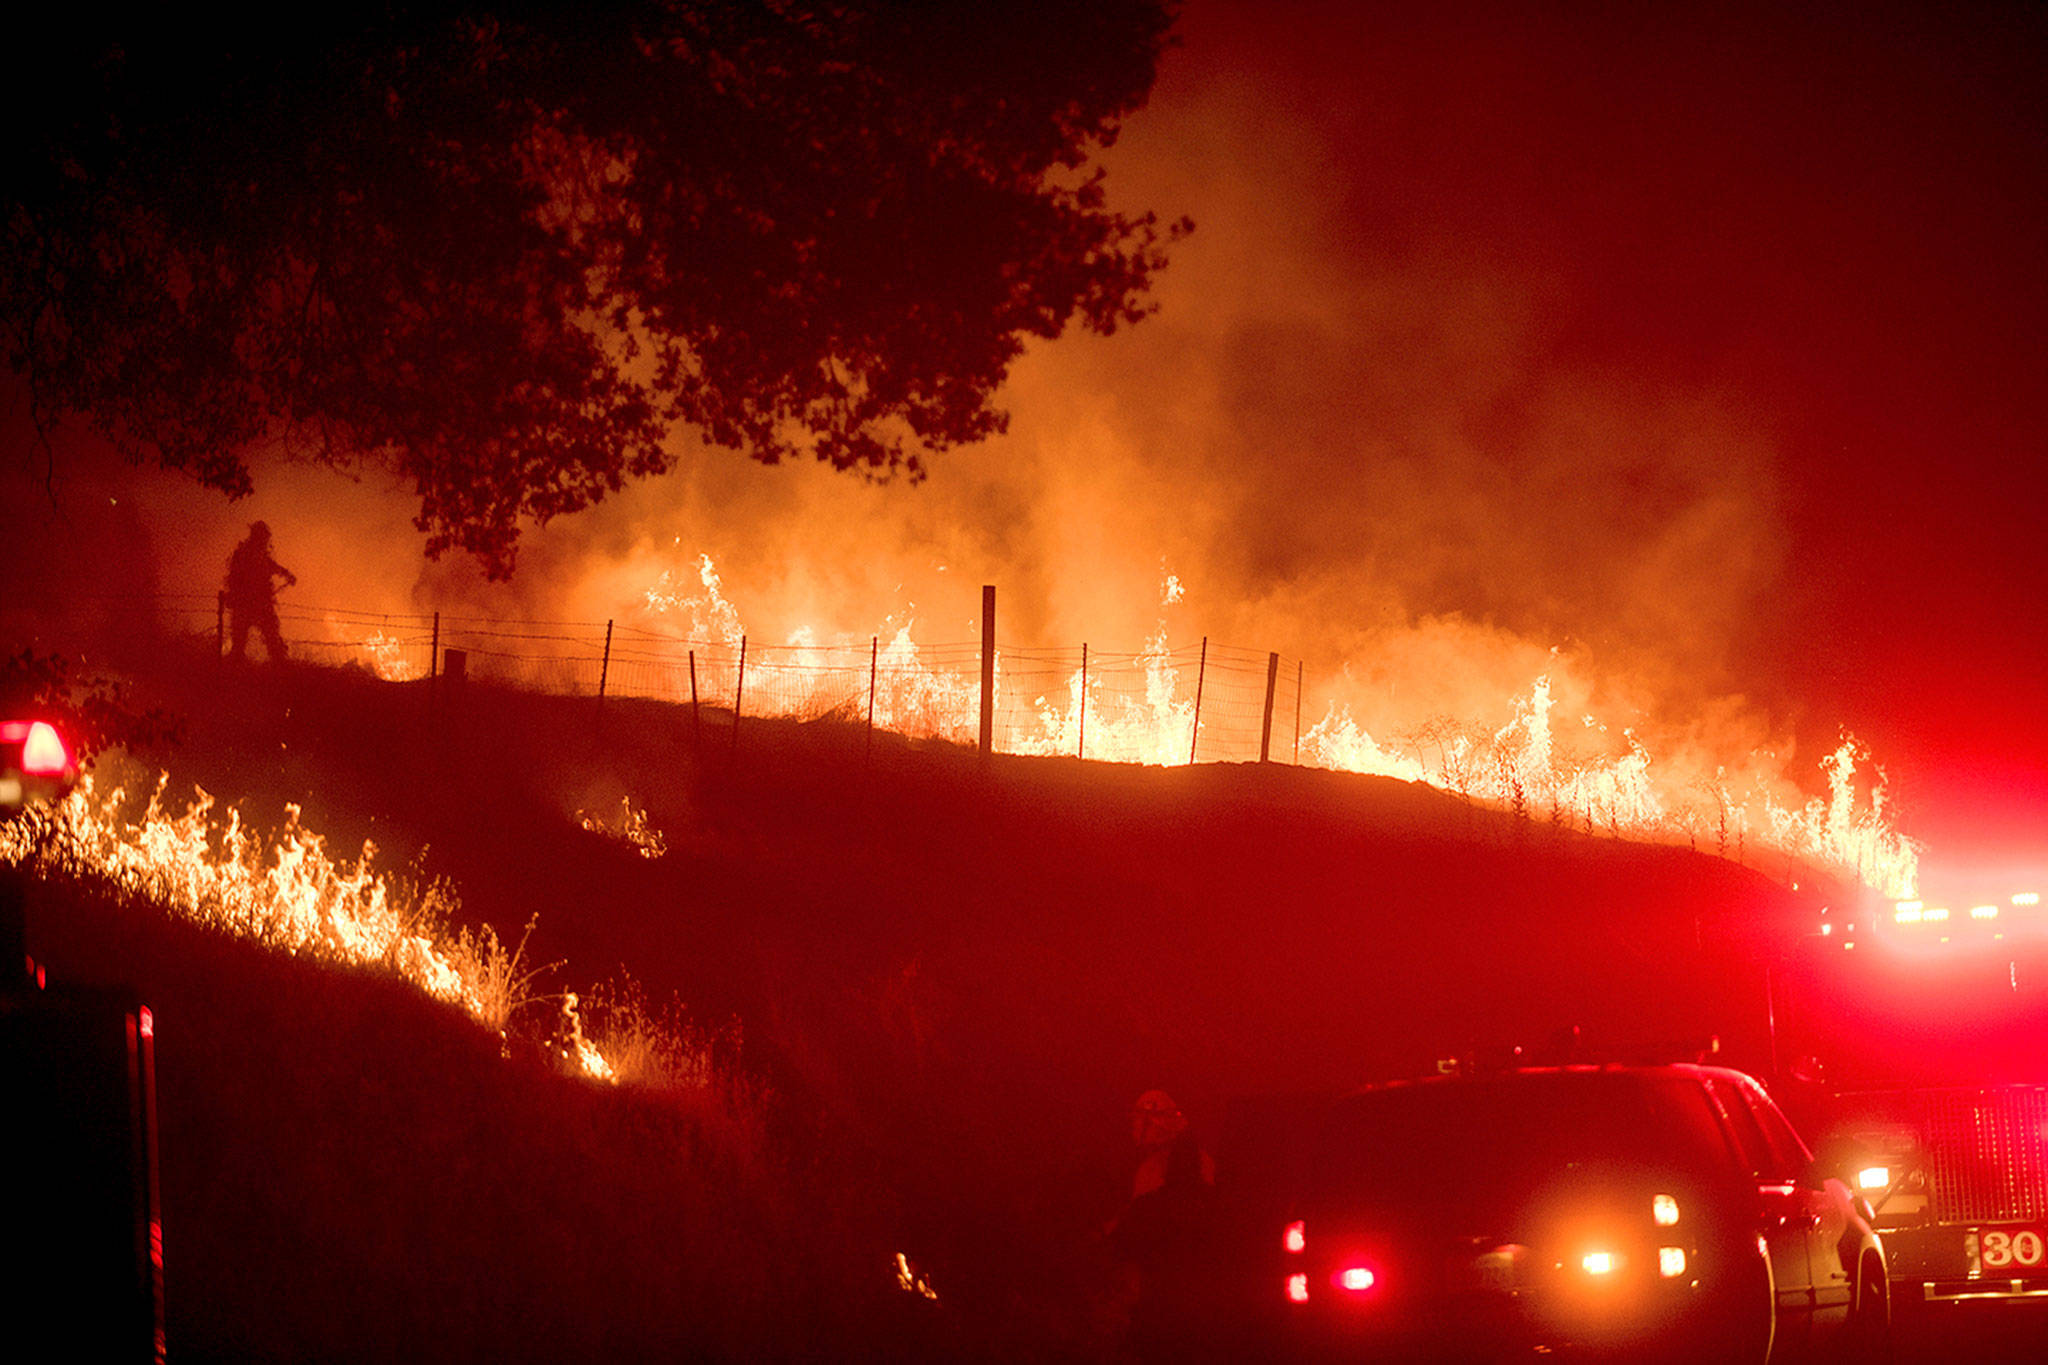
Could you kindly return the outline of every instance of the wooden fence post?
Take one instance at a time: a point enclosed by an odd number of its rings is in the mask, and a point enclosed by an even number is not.
[[[1269,762],[1270,738],[1275,701],[1279,656],[1277,652],[1270,652],[1269,658],[1264,699],[1259,762],[1263,764]]]
[[[1299,766],[1299,754],[1304,662],[1297,660],[1297,693],[1295,713],[1293,759],[1294,765]]]
[[[991,754],[993,738],[993,697],[995,657],[995,585],[984,585],[982,591],[982,621],[979,738],[979,749],[984,759]]]
[[[600,704],[604,701],[608,676],[609,658],[611,648],[614,622],[608,619],[606,629],[597,694],[597,699]]]
[[[1077,758],[1085,759],[1085,726],[1088,689],[1088,646],[1084,641],[1081,647],[1080,691],[1079,708],[1079,731],[1077,739]]]
[[[1206,651],[1207,639],[1205,635],[1202,640],[1200,657],[1198,663],[1198,680],[1194,703],[1193,720],[1191,731],[1189,765],[1195,764],[1199,732],[1199,725],[1206,666]]]
[[[871,638],[871,666],[870,687],[868,700],[864,759],[871,759],[876,690],[878,671],[878,635]]]
[[[738,663],[735,693],[734,717],[730,748],[732,753],[736,753],[744,689],[744,681],[747,639],[742,634]]]
[[[701,717],[695,653],[693,648],[688,651],[691,709],[693,728],[693,745],[696,752],[701,753]]]

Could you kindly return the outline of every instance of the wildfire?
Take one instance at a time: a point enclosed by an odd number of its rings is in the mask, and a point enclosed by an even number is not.
[[[1300,736],[1300,761],[1305,765],[1425,783],[1468,800],[1588,833],[1705,845],[1720,856],[1743,860],[1754,842],[1788,857],[1837,869],[1893,897],[1914,894],[1919,847],[1897,829],[1881,770],[1859,786],[1870,755],[1848,736],[1819,764],[1830,794],[1807,800],[1767,762],[1738,784],[1723,765],[1708,775],[1661,768],[1640,735],[1624,728],[1617,743],[1591,715],[1580,721],[1597,752],[1581,757],[1556,741],[1552,678],[1546,673],[1503,704],[1504,723],[1435,718],[1395,738],[1370,734],[1345,706],[1330,702],[1321,720]],[[994,671],[997,710],[1010,718],[998,745],[1005,752],[1163,765],[1187,764],[1197,752],[1197,707],[1188,651],[1174,651],[1164,619],[1137,654],[1098,654],[1054,688],[1030,687],[1029,659],[998,650]],[[912,737],[971,741],[979,706],[978,681],[955,659],[922,656],[906,622],[878,642],[874,665],[874,724]],[[709,555],[699,555],[695,575],[703,594],[687,596],[668,570],[644,596],[650,611],[677,614],[692,630],[736,648],[746,633]],[[819,698],[816,687],[784,686],[753,694],[748,714],[805,718],[828,712],[839,697]],[[822,646],[820,633],[807,626],[791,636],[792,647],[861,650],[869,641],[848,636]],[[1187,590],[1178,576],[1162,570],[1161,610],[1181,603]],[[1142,691],[1103,686],[1107,673],[1142,676]],[[1033,696],[1027,707],[1006,706],[1019,695]]]
[[[235,808],[218,817],[214,797],[202,791],[179,813],[165,808],[167,777],[160,774],[139,817],[127,819],[128,793],[119,785],[101,789],[88,774],[61,803],[32,811],[0,828],[0,862],[23,864],[44,872],[97,875],[210,930],[249,939],[281,953],[390,972],[503,1034],[515,1010],[533,1000],[525,991],[537,972],[520,970],[521,948],[507,953],[492,931],[450,933],[447,920],[456,900],[445,883],[418,887],[372,870],[377,850],[368,841],[354,860],[334,858],[321,836],[301,826],[299,807],[286,805],[283,827],[268,837],[246,827]],[[560,997],[561,1022],[556,1029],[565,1058],[589,1077],[616,1081],[618,1069],[584,1033],[574,993]]]

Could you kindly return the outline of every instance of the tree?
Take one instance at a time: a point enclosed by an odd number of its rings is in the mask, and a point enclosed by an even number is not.
[[[670,468],[669,438],[681,428],[769,463],[809,454],[840,469],[919,476],[926,456],[1003,430],[993,396],[1028,338],[1058,336],[1073,320],[1102,334],[1138,318],[1167,243],[1187,226],[1110,210],[1095,157],[1147,95],[1172,22],[1172,0],[1013,0],[950,6],[898,0],[640,0],[608,8],[509,3],[313,7],[280,24],[204,19],[177,7],[117,19],[55,7],[16,42],[44,79],[9,96],[0,304],[10,366],[27,380],[39,425],[80,416],[136,462],[158,462],[236,498],[250,491],[252,454],[394,470],[416,490],[429,554],[466,549],[495,577],[511,572],[519,531]]]

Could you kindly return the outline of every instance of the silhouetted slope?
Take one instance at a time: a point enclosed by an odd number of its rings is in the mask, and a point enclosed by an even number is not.
[[[707,711],[701,747],[686,709],[475,690],[451,697],[340,672],[205,669],[152,684],[192,722],[173,774],[235,799],[261,824],[289,799],[339,847],[363,835],[459,884],[464,914],[512,936],[537,912],[532,960],[566,960],[562,982],[577,989],[624,966],[657,1000],[675,993],[701,1018],[743,1020],[746,1062],[774,1086],[777,1150],[807,1176],[791,1200],[856,1195],[870,1214],[878,1282],[891,1250],[909,1250],[934,1276],[963,1350],[1098,1350],[1104,1329],[1089,1317],[1103,1261],[1087,1233],[1117,1208],[1127,1105],[1142,1088],[1167,1086],[1211,1134],[1234,1096],[1345,1085],[1473,1048],[1536,1042],[1571,1024],[1625,1043],[1716,1030],[1753,1066],[1765,1062],[1761,976],[1745,946],[1790,931],[1805,912],[1781,885],[1739,866],[1677,849],[1628,844],[1480,810],[1426,787],[1273,765],[1160,770],[975,755],[876,735],[870,761],[857,728],[747,721],[733,746],[729,713]],[[173,1124],[205,1124],[209,1142],[251,1107],[242,1087],[271,1072],[316,1075],[348,1105],[329,1116],[310,1102],[235,1134],[248,1166],[281,1143],[310,1152],[307,1179],[375,1187],[380,1165],[352,1165],[341,1131],[375,1132],[427,1172],[507,1162],[494,1134],[533,1164],[577,1173],[536,1215],[548,1234],[502,1284],[460,1286],[484,1316],[543,1293],[553,1266],[568,1303],[589,1292],[610,1226],[630,1245],[654,1234],[653,1212],[705,1196],[701,1185],[641,1190],[647,1144],[690,1146],[684,1123],[582,1083],[547,1079],[561,1118],[507,1114],[500,1071],[404,1032],[423,1006],[373,982],[348,1014],[349,1046],[331,1047],[335,1020],[288,1023],[300,992],[251,988],[232,1008],[165,997],[166,1163],[191,1159]],[[337,1212],[368,1268],[416,1260],[431,1285],[514,1233],[472,1192],[449,1203],[450,1246],[412,1249],[375,1208]],[[646,809],[671,846],[658,862],[576,827],[574,811],[615,809],[621,796]],[[391,1101],[391,1074],[361,1059],[405,1053],[426,1070],[405,1085],[461,1095],[458,1122],[421,1100]],[[313,1244],[316,1229],[238,1224],[203,1256],[233,1261],[238,1235]],[[772,1278],[785,1245],[762,1243],[737,1269],[742,1301]],[[384,1342],[336,1307],[334,1355],[379,1354]],[[240,980],[307,970],[223,947]],[[214,1051],[205,1067],[181,1074],[177,1040],[201,1034]],[[397,1275],[375,1291],[394,1302],[433,1292]],[[116,951],[101,961],[149,981],[151,961]],[[262,1267],[231,1298],[275,1296]],[[702,1215],[714,1226],[756,1221],[736,1205]],[[236,1061],[232,1038],[262,1045],[260,1061]]]

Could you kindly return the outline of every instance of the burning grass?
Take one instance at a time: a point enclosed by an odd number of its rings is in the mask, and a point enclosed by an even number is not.
[[[440,728],[445,745],[395,783],[368,735],[409,742],[415,693],[307,668],[239,675],[249,693],[202,715],[184,762],[220,787],[306,793],[315,824],[336,831],[357,811],[457,859],[465,892],[514,924],[538,907],[542,932],[453,931],[453,895],[420,912],[425,882],[379,872],[378,857],[289,852],[313,837],[298,818],[260,839],[226,806],[172,801],[154,773],[78,796],[17,854],[110,900],[101,955],[49,955],[54,980],[109,961],[150,990],[162,1024],[169,1224],[174,1340],[198,1357],[364,1359],[907,1358],[1113,1359],[1114,1335],[1095,1310],[1113,1266],[1088,1234],[1120,1206],[1130,1097],[1161,1082],[1210,1120],[1226,1095],[1352,1081],[1395,1058],[1438,1055],[1531,1018],[1609,1024],[1650,983],[1676,1016],[1699,1002],[1674,987],[1669,943],[1692,943],[1703,913],[1759,919],[1776,891],[1742,868],[1546,826],[1534,801],[1521,823],[1411,784],[1284,768],[1126,767],[1002,759],[984,766],[954,748],[878,744],[870,761],[819,727],[765,724],[738,751],[698,755],[687,724],[595,723],[577,700],[474,690]],[[264,949],[136,899],[151,875],[204,903],[274,879],[297,890]],[[624,787],[679,837],[653,862],[576,829],[566,796]],[[633,964],[639,978],[557,996],[556,958]],[[463,988],[442,1006],[407,970],[406,937],[423,940]],[[614,1085],[503,1058],[581,1056],[579,1041],[605,1061]],[[665,1000],[712,1001],[749,1021],[744,1073],[736,1025],[705,1027]],[[178,870],[113,875],[153,836]],[[326,927],[355,919],[392,925],[380,936]],[[67,905],[49,920],[70,935],[87,916]],[[774,1077],[760,1104],[738,1076]]]
[[[376,869],[377,848],[367,841],[353,859],[331,854],[323,836],[302,826],[300,807],[287,804],[278,830],[267,834],[245,824],[239,808],[220,809],[214,797],[201,789],[179,809],[167,799],[168,774],[149,779],[145,798],[131,768],[128,783],[89,773],[65,799],[0,828],[0,862],[19,864],[40,876],[95,877],[194,924],[289,956],[380,971],[405,981],[435,1000],[454,1006],[508,1042],[516,1029],[549,1048],[576,1071],[596,1080],[701,1089],[715,1085],[712,1040],[729,1035],[728,1050],[736,1052],[737,1025],[709,1032],[693,1024],[678,1002],[656,1012],[631,980],[598,988],[587,1007],[577,993],[538,989],[562,964],[532,964],[526,954],[534,923],[509,947],[489,925],[454,928],[459,899],[448,881],[396,876]],[[660,837],[627,802],[624,838],[646,857],[660,856]]]
[[[1900,831],[1883,776],[1864,747],[1845,734],[1807,776],[1826,784],[1822,797],[1771,753],[1660,753],[1637,728],[1611,729],[1592,715],[1557,715],[1567,680],[1544,673],[1488,715],[1431,715],[1374,736],[1345,703],[1330,701],[1322,719],[1300,736],[1300,760],[1308,766],[1421,783],[1512,814],[1613,837],[1679,843],[1740,862],[1757,846],[1858,880],[1890,897],[1911,896],[1917,889],[1919,847]],[[1044,664],[994,660],[1000,750],[1043,757],[1076,754],[1107,761],[1171,767],[1189,762],[1197,750],[1199,679],[1185,650],[1175,653],[1164,619],[1136,654],[1098,654],[1094,680],[1080,667],[1047,689],[1030,674]],[[874,635],[874,723],[913,738],[971,741],[979,702],[978,684],[962,672],[962,659],[919,649],[904,625]],[[681,624],[701,646],[735,651],[746,637],[742,619],[709,555],[699,555],[694,573],[702,592],[693,595],[676,570],[665,570],[643,601],[649,617]],[[813,690],[784,677],[778,687],[754,692],[749,714],[803,718],[822,712]],[[820,646],[821,632],[807,626],[791,637],[791,645],[866,657],[870,639],[844,635]],[[1161,588],[1161,612],[1183,600],[1183,585],[1169,573]],[[818,680],[843,676],[843,664],[811,668]],[[777,665],[783,675],[803,675],[805,664]],[[1105,686],[1105,667],[1119,682]]]
[[[618,810],[607,815],[578,810],[575,817],[583,829],[629,846],[641,857],[652,860],[663,857],[667,851],[667,841],[664,833],[652,823],[645,809],[635,809],[629,797],[622,797]]]
[[[346,970],[205,930],[99,878],[48,878],[30,887],[33,942],[52,984],[125,980],[140,990],[156,1016],[168,1325],[172,1359],[378,1361],[741,1360],[819,1358],[817,1295],[847,1293],[834,1253],[819,1252],[817,1228],[795,1215],[789,1176],[755,1124],[704,1092],[589,1084],[551,1068],[507,1062],[497,1041],[389,974]],[[881,1270],[870,1271],[875,1297],[894,1291]]]

